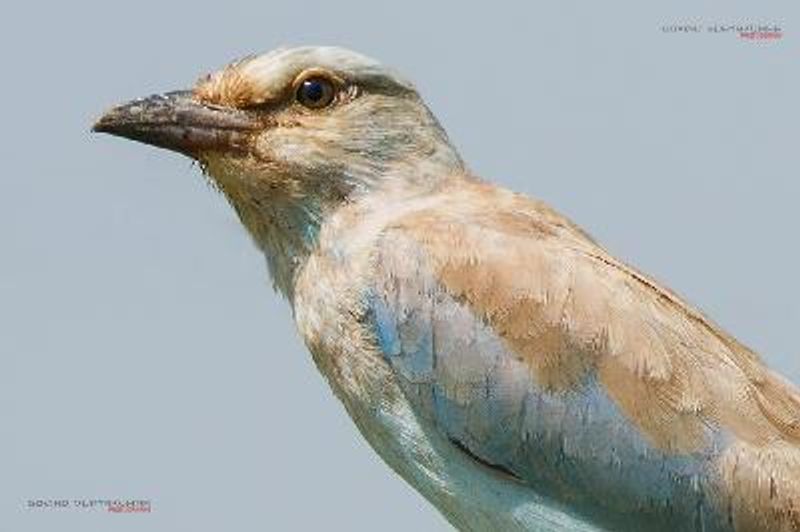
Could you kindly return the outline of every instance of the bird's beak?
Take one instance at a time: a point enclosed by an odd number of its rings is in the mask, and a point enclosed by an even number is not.
[[[194,157],[206,151],[227,151],[246,150],[253,135],[262,125],[258,119],[245,111],[200,103],[194,99],[192,91],[176,91],[132,101],[113,108],[103,115],[93,126],[92,131],[107,133],[179,152]]]

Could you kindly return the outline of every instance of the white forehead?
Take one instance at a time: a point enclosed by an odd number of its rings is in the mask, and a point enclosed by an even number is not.
[[[246,76],[250,82],[259,84],[268,93],[271,89],[284,86],[305,70],[319,68],[331,71],[351,80],[384,78],[406,88],[413,89],[412,85],[390,69],[383,66],[380,62],[361,54],[344,48],[331,46],[306,46],[302,47],[280,48],[261,55],[249,57],[236,65],[237,70]]]

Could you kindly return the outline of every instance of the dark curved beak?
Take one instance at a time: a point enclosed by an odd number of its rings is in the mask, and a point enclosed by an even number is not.
[[[255,117],[245,111],[200,103],[194,99],[192,91],[175,91],[132,101],[113,108],[103,115],[92,127],[92,131],[111,134],[182,153],[194,157],[205,151],[233,151],[246,149],[253,135],[262,125]]]

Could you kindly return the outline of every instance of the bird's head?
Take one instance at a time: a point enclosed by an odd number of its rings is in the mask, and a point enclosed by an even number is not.
[[[111,109],[97,121],[93,129],[180,152],[197,160],[219,189],[223,191],[258,244],[265,251],[276,284],[286,292],[296,266],[314,245],[318,230],[326,217],[343,205],[377,189],[393,187],[410,192],[424,193],[445,177],[463,169],[461,159],[413,86],[379,63],[355,52],[335,47],[304,47],[283,49],[235,61],[219,71],[202,77],[191,90],[170,92],[133,101]]]

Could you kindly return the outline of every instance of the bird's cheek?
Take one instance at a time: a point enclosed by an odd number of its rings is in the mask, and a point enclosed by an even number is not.
[[[258,136],[252,144],[252,153],[255,159],[265,162],[276,162],[278,158],[275,147],[279,145],[279,138],[274,133],[266,132]]]
[[[336,150],[332,149],[331,142],[322,137],[315,131],[300,127],[277,128],[260,136],[254,146],[254,151],[259,158],[277,165],[282,165],[288,168],[305,168],[310,169],[330,161]]]

